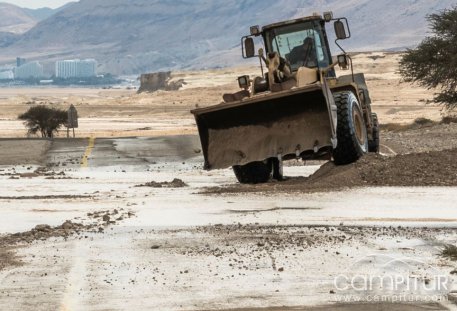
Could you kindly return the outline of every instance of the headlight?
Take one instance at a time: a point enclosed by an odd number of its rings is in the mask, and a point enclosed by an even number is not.
[[[323,15],[324,19],[326,22],[330,22],[333,18],[333,12],[329,11],[330,12],[324,12]]]
[[[253,26],[251,26],[250,29],[250,34],[254,36],[256,36],[260,35],[260,27],[257,25]]]
[[[248,75],[244,75],[246,76],[242,76],[238,77],[238,81],[240,89],[241,88],[246,89],[250,87],[250,79]]]
[[[337,60],[338,58],[338,64],[341,69],[346,70],[349,68],[348,58],[347,55],[343,54],[339,55],[338,54]]]

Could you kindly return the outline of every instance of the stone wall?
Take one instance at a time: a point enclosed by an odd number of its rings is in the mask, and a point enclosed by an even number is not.
[[[185,83],[183,79],[172,81],[172,76],[171,72],[155,72],[157,73],[142,74],[140,78],[141,85],[137,93],[148,92],[153,92],[158,90],[162,90],[171,91],[177,90],[182,87]]]

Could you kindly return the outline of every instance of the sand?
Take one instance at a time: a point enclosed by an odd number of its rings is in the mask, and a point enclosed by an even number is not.
[[[3,88],[0,97],[0,104],[2,108],[2,115],[0,119],[0,137],[26,137],[26,131],[21,121],[17,120],[17,116],[27,110],[31,104],[47,104],[66,110],[72,103],[77,108],[80,119],[80,127],[76,131],[77,137],[87,137],[91,136],[106,137],[172,135],[181,134],[196,134],[197,130],[190,110],[199,107],[204,107],[220,103],[224,93],[238,91],[236,78],[242,74],[260,75],[260,67],[238,67],[204,71],[195,71],[175,72],[175,79],[184,79],[186,85],[180,91],[159,91],[152,93],[136,94],[136,90],[103,89],[99,88],[63,88],[47,87]],[[419,116],[436,120],[440,118],[441,107],[428,104],[425,102],[433,97],[433,90],[429,90],[407,83],[402,83],[398,71],[399,54],[375,53],[356,54],[353,58],[355,72],[365,72],[373,104],[373,110],[378,113],[380,123],[409,123]],[[349,74],[348,70],[338,74]],[[65,136],[65,130],[58,135]]]
[[[51,141],[44,139],[34,139],[30,140],[23,139],[21,140],[0,140],[0,165],[8,165],[31,164],[42,164],[45,159],[45,154],[51,145]]]

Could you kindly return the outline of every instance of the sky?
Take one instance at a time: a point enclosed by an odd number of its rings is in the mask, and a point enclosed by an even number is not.
[[[60,7],[69,2],[75,1],[77,0],[0,0],[0,2],[7,2],[16,5],[20,7],[30,8],[34,9],[43,7],[56,8]]]

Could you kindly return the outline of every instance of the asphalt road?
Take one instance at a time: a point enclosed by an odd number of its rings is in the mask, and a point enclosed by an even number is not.
[[[200,153],[201,148],[198,136],[187,136],[142,137],[122,138],[99,138],[77,139],[59,139],[54,141],[46,154],[46,163],[55,166],[77,167],[81,165],[88,167],[119,166],[141,166],[145,167],[150,164],[159,163],[167,163],[183,161],[197,157]]]

